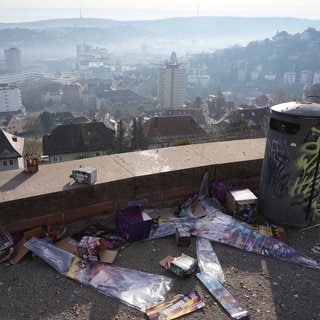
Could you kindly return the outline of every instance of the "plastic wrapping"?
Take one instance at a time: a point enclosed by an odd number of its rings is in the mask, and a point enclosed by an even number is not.
[[[267,236],[252,226],[244,222],[238,220],[218,210],[210,209],[210,205],[206,207],[206,211],[212,213],[203,218],[196,221],[194,235],[241,249],[250,252],[279,259],[284,261],[301,265],[309,268],[320,269],[320,264],[316,261],[303,254],[300,253],[283,242],[271,236]]]
[[[211,277],[217,280],[221,283],[223,283],[225,279],[224,278],[224,273],[217,256],[212,247],[211,242],[207,239],[201,237],[197,237],[196,242],[196,248],[199,270],[200,268],[201,273],[205,273],[209,275]]]
[[[182,227],[181,226],[186,228],[190,231],[194,229],[195,227],[195,218],[185,217],[178,218],[172,217],[169,218],[161,218],[161,220],[157,228],[152,230],[150,233],[149,239],[154,239],[163,237],[171,235],[175,235],[177,226],[178,227]]]
[[[101,263],[99,264],[95,264],[90,275],[89,284],[100,292],[107,296],[110,296],[116,298],[137,309],[143,312],[149,307],[155,304],[162,302],[166,293],[170,288],[173,279],[166,277],[133,270],[125,268],[109,266]]]
[[[66,275],[75,256],[72,254],[55,246],[42,241],[35,237],[34,236],[23,245],[30,250],[36,255],[40,257],[60,273],[63,275]]]
[[[166,293],[171,289],[173,282],[172,278],[133,270],[121,267],[112,266],[99,262],[82,259],[63,250],[58,248],[51,244],[46,243],[36,238],[32,238],[24,245],[38,256],[44,260],[62,274],[83,284],[94,288],[99,292],[103,294],[114,298],[143,312],[150,307],[164,301]]]

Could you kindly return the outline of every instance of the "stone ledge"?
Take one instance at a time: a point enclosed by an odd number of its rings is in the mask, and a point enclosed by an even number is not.
[[[210,143],[133,152],[40,166],[38,172],[31,175],[20,170],[14,170],[0,173],[2,184],[0,188],[0,228],[10,231],[21,231],[25,228],[41,225],[48,220],[52,224],[59,224],[84,219],[95,214],[107,214],[127,205],[129,201],[141,199],[148,199],[151,205],[162,205],[182,200],[194,192],[198,192],[201,185],[204,174],[208,173],[209,182],[216,180],[224,180],[231,181],[235,185],[257,189],[261,170],[265,147],[265,139],[251,139]],[[86,185],[75,183],[69,176],[73,170],[81,165],[97,168],[98,179],[94,185]]]

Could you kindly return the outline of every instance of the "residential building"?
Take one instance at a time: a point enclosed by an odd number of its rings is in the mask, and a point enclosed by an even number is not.
[[[13,48],[14,47],[4,50],[5,58],[7,69],[8,72],[11,73],[19,73],[22,71],[22,67],[21,50],[18,48]]]
[[[290,86],[295,84],[296,80],[296,72],[284,72],[283,77],[283,84],[288,85]]]
[[[300,73],[300,84],[305,85],[309,85],[313,83],[313,77],[314,75],[312,71],[308,70],[302,70]]]
[[[251,136],[247,138],[258,137],[263,137],[267,129],[270,115],[270,109],[266,107],[267,108],[256,108],[244,105],[243,105],[225,117],[225,118],[219,125],[219,129],[220,131],[224,129],[229,125],[233,123],[233,126],[229,127],[228,132],[231,135],[238,138],[241,136],[249,134]]]
[[[3,171],[16,169],[20,169],[24,168],[24,161],[23,157],[24,143],[25,142],[24,138],[13,135],[3,130],[0,130],[0,171]]]
[[[3,123],[5,131],[11,134],[18,135],[26,131],[24,129],[25,122],[25,118],[23,118],[17,117],[11,114],[8,114],[5,121]]]
[[[68,111],[63,111],[65,112],[57,112],[51,113],[53,118],[54,124],[56,126],[62,125],[63,124],[67,124],[74,123],[75,116],[74,116],[72,112]]]
[[[6,84],[0,84],[0,113],[14,113],[25,112],[25,109],[22,103],[21,93],[19,88],[18,87]]]
[[[320,82],[320,72],[315,72],[313,76],[313,84],[319,84]]]
[[[244,82],[247,76],[247,74],[246,70],[242,69],[239,69],[237,72],[237,80],[240,82]]]
[[[188,78],[188,83],[191,84],[195,85],[199,87],[208,87],[211,79],[209,75],[189,75]]]
[[[137,94],[130,90],[105,90],[105,91],[97,95],[97,107],[99,110],[103,106],[109,106],[107,107],[118,109],[122,111],[129,111],[131,112],[136,111],[137,107],[142,106],[150,105],[151,104],[149,100],[142,96]]]
[[[187,78],[186,69],[182,65],[178,63],[174,53],[172,53],[170,61],[164,66],[159,68],[158,81],[159,81],[158,88],[158,98],[160,107],[164,108],[171,107],[180,107],[185,104],[186,96],[186,86]]]
[[[95,122],[91,123],[69,124],[57,126],[51,133],[44,136],[42,140],[43,144],[43,154],[49,156],[50,163],[54,163],[74,160],[106,155],[112,152],[114,136],[114,131],[109,128],[102,122]]]
[[[66,104],[69,105],[75,105],[79,104],[80,100],[82,99],[82,95],[84,88],[79,82],[77,82],[75,83],[69,84],[65,86],[64,86],[62,95],[61,102]]]
[[[202,110],[199,108],[184,107],[182,108],[173,108],[155,109],[148,111],[144,112],[147,117],[164,116],[187,115],[189,115],[202,127],[204,127],[206,123],[205,120],[205,116]]]
[[[273,100],[268,96],[264,94],[262,94],[255,98],[252,102],[253,105],[259,107],[271,107],[273,104]]]
[[[178,144],[187,142],[191,144],[197,143],[206,142],[207,136],[206,132],[202,129],[198,123],[189,115],[175,115],[173,116],[154,117],[148,120],[144,124],[144,132],[148,142],[148,149],[161,148],[173,146]]]

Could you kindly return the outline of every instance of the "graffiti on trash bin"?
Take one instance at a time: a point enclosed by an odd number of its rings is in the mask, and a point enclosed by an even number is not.
[[[306,142],[302,145],[301,149],[302,155],[298,158],[297,163],[297,170],[299,174],[295,179],[292,186],[289,191],[289,196],[302,205],[306,207],[309,203],[310,197],[311,194],[311,205],[310,209],[315,209],[317,204],[318,194],[314,189],[320,182],[319,168],[320,154],[320,130],[315,127],[311,128],[309,136]],[[315,140],[311,141],[309,140],[310,138]]]
[[[290,148],[287,144],[287,140],[276,139],[268,140],[267,143],[270,151],[267,159],[267,167],[265,179],[265,187],[272,190],[273,197],[277,198],[281,198],[286,196],[290,197],[293,205],[299,205],[312,210],[316,208],[318,197],[318,193],[314,190],[316,186],[320,185],[319,163],[320,161],[320,130],[314,127],[312,127],[303,144],[297,150],[300,154],[294,162],[289,152]]]
[[[286,141],[281,141],[273,139],[272,142],[268,141],[267,142],[271,151],[268,154],[272,155],[267,159],[267,167],[265,179],[266,183],[266,187],[270,187],[274,196],[278,198],[284,197],[288,191],[288,183],[290,179],[290,173],[285,170],[289,162],[290,156],[286,145]]]

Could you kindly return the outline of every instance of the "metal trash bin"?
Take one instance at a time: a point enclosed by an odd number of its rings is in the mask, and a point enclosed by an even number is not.
[[[314,219],[319,196],[320,176],[319,168],[320,158],[320,104],[309,102],[289,102],[273,106],[270,110],[270,114],[269,129],[267,133],[265,152],[262,168],[258,201],[258,212],[276,223],[294,226],[306,226]]]

